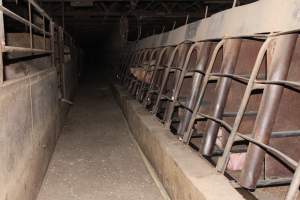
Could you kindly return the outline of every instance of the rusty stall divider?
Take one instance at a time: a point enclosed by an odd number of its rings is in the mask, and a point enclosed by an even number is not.
[[[145,71],[144,75],[141,82],[140,88],[138,89],[136,97],[138,101],[142,102],[144,99],[149,88],[149,83],[147,83],[148,76],[152,77],[156,65],[157,59],[155,59],[158,55],[160,50],[162,50],[159,48],[155,48],[151,51],[148,63],[146,64]]]
[[[141,64],[143,61],[143,60],[146,50],[144,50],[144,49],[140,51],[137,55],[136,59],[134,63],[130,68],[133,69],[138,68]],[[137,82],[138,81],[136,77],[132,74],[130,77],[128,88],[129,93],[132,93],[132,91],[134,88]]]
[[[147,71],[149,67],[149,60],[151,53],[154,50],[152,49],[148,49],[144,50],[139,62],[136,68],[138,68],[142,71]],[[129,91],[130,93],[138,99],[139,94],[138,93],[144,79],[141,80],[137,79],[141,77],[136,77]]]
[[[179,134],[185,129],[186,125],[189,121],[191,116],[190,110],[194,107],[195,102],[198,96],[200,85],[201,85],[207,63],[209,59],[209,54],[211,47],[211,42],[199,42],[193,44],[189,50],[186,57],[185,62],[182,69],[178,83],[175,88],[173,96],[173,100],[166,109],[165,117],[164,122],[166,127],[170,127],[172,121],[173,121],[172,117],[175,107],[178,106],[183,107],[189,111],[184,113],[182,119],[184,120],[179,120],[179,125],[177,130],[177,134]],[[191,90],[190,97],[184,102],[178,99],[178,97],[182,87],[184,79],[192,76],[192,86]],[[193,70],[188,68],[188,67],[192,54],[196,50],[198,59],[196,65]]]
[[[167,65],[167,69],[164,72],[162,82],[160,87],[158,90],[158,95],[156,100],[152,111],[154,115],[157,115],[159,111],[161,101],[166,101],[166,108],[168,107],[169,103],[173,101],[173,96],[175,91],[177,87],[178,81],[180,77],[186,57],[186,55],[188,52],[191,43],[187,41],[175,47],[175,48],[171,55]],[[172,82],[171,82],[170,77],[171,73],[175,76],[173,77],[174,81]],[[167,83],[171,83],[171,88],[167,88]],[[165,114],[164,113],[162,119],[163,122],[165,118]],[[165,113],[165,111],[162,112]]]
[[[133,53],[133,52],[128,51],[130,52],[125,51],[125,53],[123,53],[123,55],[121,59],[121,60],[120,64],[121,63],[116,72],[116,79],[121,82],[122,82],[123,79],[125,75],[127,66],[129,65],[130,60]]]
[[[131,74],[130,72],[130,68],[134,62],[136,58],[137,54],[137,52],[133,52],[132,55],[131,53],[128,59],[128,63],[125,63],[123,69],[123,76],[121,78],[121,83],[127,85],[128,87],[129,83]]]
[[[172,56],[176,50],[176,48],[177,47],[170,46],[162,48],[157,59],[157,61],[154,68],[153,74],[150,81],[149,88],[143,101],[143,105],[146,107],[151,107],[148,109],[152,110],[153,109],[153,105],[152,105],[155,101],[155,95],[157,96],[161,87],[162,77],[168,69],[170,61],[171,60],[173,60]],[[167,62],[167,64],[164,63]]]
[[[50,44],[50,49],[46,49],[46,38],[49,37],[53,41],[53,28],[54,24],[52,20],[42,8],[36,3],[32,0],[27,0],[28,4],[29,19],[26,19],[15,13],[10,10],[3,5],[3,0],[1,0],[0,3],[0,44],[1,55],[0,58],[0,83],[3,83],[5,80],[4,74],[3,57],[3,53],[7,53],[20,52],[28,53],[49,54],[53,54],[53,45]],[[23,24],[29,28],[29,35],[30,39],[29,43],[30,47],[22,47],[12,46],[6,45],[5,37],[4,16],[7,16]],[[44,39],[44,48],[34,48],[33,43],[33,30],[38,32],[42,34]],[[43,22],[42,27],[35,25],[32,21],[32,8],[42,16]],[[46,27],[45,24],[47,19],[49,22],[49,31],[46,31]],[[53,58],[52,61],[53,63]]]
[[[266,185],[269,184],[287,183],[292,180],[287,180],[277,179],[266,181],[259,181],[259,176],[265,152],[269,153],[284,163],[292,169],[296,169],[298,165],[297,162],[278,150],[268,145],[271,138],[292,137],[299,136],[299,131],[290,131],[272,132],[272,128],[274,124],[275,115],[281,98],[284,86],[289,86],[285,88],[292,88],[296,89],[300,87],[300,84],[296,82],[286,80],[287,74],[295,44],[298,34],[284,34],[280,35],[271,35],[265,42],[260,51],[247,86],[245,93],[236,118],[233,127],[225,124],[230,131],[230,135],[222,156],[218,161],[217,166],[218,171],[224,173],[228,162],[231,149],[235,141],[244,140],[251,142],[248,148],[246,162],[242,172],[240,183],[245,188],[253,189],[261,182]],[[253,135],[244,135],[238,132],[238,129],[240,124],[252,91],[258,88],[263,89],[264,91],[254,127]],[[272,40],[277,41],[276,48],[274,55],[274,59],[271,63],[271,70],[270,74],[266,80],[256,80],[256,79],[261,63],[269,45]],[[266,110],[271,108],[272,106],[272,110]],[[269,105],[265,106],[267,102]]]
[[[241,44],[241,39],[224,39],[222,43],[222,47],[216,49],[215,56],[223,47],[223,59],[219,73],[211,73],[215,62],[215,57],[212,59],[210,64],[205,73],[204,82],[201,89],[199,98],[194,108],[189,109],[193,112],[197,114],[200,108],[209,82],[212,81],[218,81],[216,88],[216,96],[213,103],[214,107],[212,116],[206,117],[200,116],[201,119],[209,119],[210,117],[218,119],[222,119],[223,115],[225,114],[224,111],[232,79],[223,75],[233,74],[236,65]],[[209,120],[207,125],[208,129],[204,136],[201,148],[201,154],[207,156],[211,156],[216,142],[218,131],[220,127],[219,123]],[[187,130],[183,128],[183,142],[188,143],[192,136],[192,127],[197,119],[192,114],[192,117]],[[201,113],[205,116],[206,114]]]
[[[135,78],[132,74],[130,68],[135,68],[139,63],[141,55],[143,52],[143,50],[139,50],[141,51],[136,52],[133,56],[131,61],[127,67],[127,70],[125,78],[125,84],[129,91],[131,89],[133,82],[134,84]]]
[[[3,0],[1,0],[0,3],[0,44],[1,55],[0,58],[0,83],[3,83],[5,80],[4,74],[3,57],[3,53],[16,53],[20,52],[25,53],[30,53],[34,55],[38,55],[45,56],[51,55],[51,66],[56,68],[57,72],[63,71],[64,60],[64,56],[66,52],[64,52],[64,38],[68,38],[69,42],[68,45],[74,49],[74,41],[71,36],[62,29],[62,27],[56,25],[47,13],[33,0],[23,0],[27,2],[28,19],[25,18],[15,13],[7,8],[3,4]],[[10,46],[6,44],[5,37],[4,16],[8,17],[15,20],[15,21],[25,25],[29,30],[29,47]],[[34,32],[41,34],[43,38],[43,48],[36,48],[34,45],[33,38]],[[33,11],[38,13],[40,16],[42,21],[41,25],[37,25],[33,23],[32,15]],[[58,85],[62,84],[62,89],[61,93],[65,98],[65,83],[59,83],[65,81],[62,77],[64,76],[59,76],[59,81]],[[49,39],[49,48],[47,45],[47,39]]]

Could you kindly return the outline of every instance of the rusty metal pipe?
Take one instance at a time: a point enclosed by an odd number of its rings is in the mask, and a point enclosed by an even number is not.
[[[162,62],[163,62],[164,56],[168,57],[168,50],[172,47],[166,47],[161,50],[157,59],[156,60],[155,69],[151,78],[149,86],[149,90],[147,92],[144,101],[143,99],[143,104],[146,108],[149,99],[153,96],[152,95],[150,92],[155,88],[156,81],[157,83],[159,78],[160,73],[159,73],[158,69]]]
[[[221,74],[233,74],[236,67],[240,50],[242,39],[232,39],[225,42],[223,59],[221,67]],[[231,78],[226,77],[222,77],[218,83],[216,90],[217,90],[214,105],[213,115],[212,116],[216,118],[221,119],[224,112],[225,107],[232,80]],[[201,150],[203,155],[207,156],[211,156],[216,142],[217,137],[220,124],[214,121],[208,121],[207,127],[207,131],[202,141],[202,145]]]
[[[191,95],[187,105],[187,107],[194,109],[197,99],[199,96],[201,85],[203,78],[203,74],[197,73],[195,73],[192,82]],[[209,56],[211,49],[212,43],[210,42],[204,42],[199,55],[199,61],[196,67],[195,66],[195,70],[204,71],[207,65],[209,60]],[[185,110],[185,111],[180,122],[178,127],[177,134],[182,135],[186,130],[189,122],[191,118],[192,114],[190,111]]]
[[[172,93],[173,101],[169,102],[169,100],[166,104],[166,108],[164,112],[163,121],[165,122],[168,120],[170,107],[173,103],[175,99],[175,94],[178,92],[175,90],[178,90],[178,86],[181,80],[181,77],[184,75],[185,67],[186,60],[191,48],[194,46],[192,45],[187,44],[183,45],[181,50],[180,51],[179,57],[175,64],[175,66],[177,65],[182,70],[176,70],[174,80],[172,84]],[[172,65],[171,67],[173,67]],[[166,84],[168,84],[167,82]]]
[[[254,139],[265,144],[268,144],[271,136],[272,130],[276,117],[281,98],[283,93],[284,87],[279,85],[266,85],[262,98],[258,113],[254,127],[253,131]],[[287,35],[281,35],[276,38],[276,44],[270,67],[269,66],[270,71],[269,73],[268,80],[276,81],[277,80],[286,80],[288,73],[290,64],[295,46],[298,34],[291,34]],[[251,143],[248,148],[245,164],[241,174],[240,180],[240,184],[244,187],[250,189],[255,189],[256,185],[261,173],[263,161],[264,161],[265,151],[256,145]]]

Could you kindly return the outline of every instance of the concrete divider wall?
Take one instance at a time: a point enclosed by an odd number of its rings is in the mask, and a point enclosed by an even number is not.
[[[168,129],[164,128],[160,122],[147,111],[143,107],[142,105],[128,96],[126,91],[122,90],[123,89],[116,85],[113,88],[117,100],[122,109],[131,130],[140,147],[156,171],[162,183],[172,199],[177,200],[195,199],[200,200],[220,200],[239,200],[244,199],[231,185],[226,177],[218,173],[213,166],[209,164],[206,160],[202,158],[188,146],[184,145],[174,137]]]
[[[0,200],[31,200],[35,199],[38,192],[56,143],[64,117],[62,115],[67,112],[62,110],[67,108],[67,106],[63,106],[58,97],[57,71],[53,68],[49,68],[39,72],[22,78],[9,81],[0,86],[0,179]]]

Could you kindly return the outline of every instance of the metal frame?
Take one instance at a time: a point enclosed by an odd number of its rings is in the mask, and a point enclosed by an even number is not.
[[[0,3],[0,44],[0,49],[1,53],[0,58],[0,84],[4,82],[4,74],[3,57],[3,53],[24,52],[26,53],[51,54],[52,58],[52,66],[54,61],[53,55],[54,53],[54,47],[53,42],[54,38],[54,33],[53,28],[54,24],[52,20],[41,7],[32,0],[27,0],[28,4],[28,8],[29,18],[28,20],[20,16],[3,6],[3,0],[1,0]],[[29,28],[30,48],[26,47],[19,47],[6,45],[5,36],[4,20],[4,16],[7,16],[23,24]],[[37,31],[43,34],[44,42],[44,48],[40,49],[41,48],[34,48],[33,43],[33,30]],[[39,27],[32,22],[32,9],[34,9],[42,16],[43,22],[43,27]],[[46,37],[50,38],[50,49],[47,49],[46,44]],[[49,20],[49,31],[46,31],[45,20]]]
[[[172,51],[171,52],[170,54],[174,51],[173,47],[164,47],[160,52],[159,56],[158,56],[157,60],[153,74],[151,78],[149,89],[143,102],[143,103],[146,108],[148,104],[151,103],[151,99],[154,94],[158,94],[158,91],[160,90],[155,89],[156,87],[161,88],[158,86],[157,85],[159,81],[159,77],[161,70],[167,70],[167,66],[166,66],[163,64],[160,63],[165,59],[169,60],[168,58],[170,55],[168,55],[168,50]],[[164,56],[165,54],[165,58]]]

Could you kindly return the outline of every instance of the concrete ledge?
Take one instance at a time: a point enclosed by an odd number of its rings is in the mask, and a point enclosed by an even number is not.
[[[165,129],[160,122],[147,111],[143,107],[140,103],[130,97],[127,92],[117,85],[114,85],[113,89],[117,100],[128,122],[130,128],[134,136],[142,150],[154,168],[164,186],[172,199],[181,200],[193,199],[202,200],[240,200],[244,199],[231,185],[227,178],[217,172],[214,167],[209,164],[206,160],[201,158],[198,154],[189,147],[184,145],[173,136],[168,129]]]

